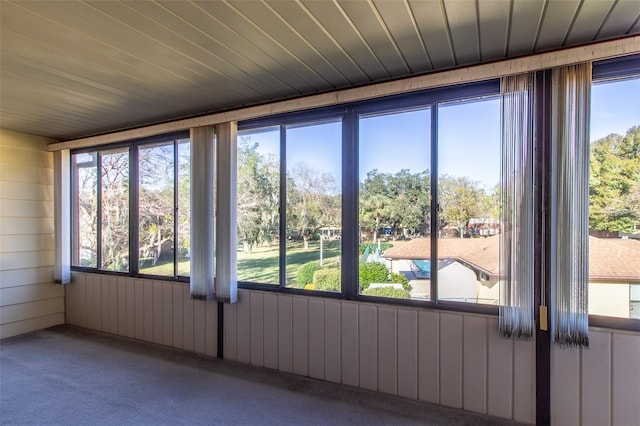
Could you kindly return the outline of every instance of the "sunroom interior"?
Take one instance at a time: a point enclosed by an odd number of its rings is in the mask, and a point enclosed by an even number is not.
[[[265,1],[26,2],[6,0],[0,3],[0,336],[5,346],[15,337],[62,325],[148,343],[246,365],[526,424],[583,425],[640,425],[640,28],[640,2],[615,0]],[[501,334],[507,265],[520,266],[504,262],[504,173],[509,137],[530,148],[530,178],[518,227],[530,229],[528,313],[533,329],[510,339]],[[553,274],[576,262],[586,268],[580,303],[570,295],[565,306],[579,307],[587,320],[588,343],[555,342],[550,330],[556,297]],[[580,123],[562,124],[571,137],[583,126],[582,150],[562,156],[557,146],[560,112],[571,109],[557,97],[559,70],[574,67],[587,70]],[[557,170],[582,158],[586,167],[578,181],[586,195],[565,205],[555,186]],[[568,257],[555,250],[565,225],[564,212],[585,211],[581,251]],[[529,110],[518,133],[508,110],[508,93],[525,93]],[[529,88],[508,92],[508,81],[524,75]]]

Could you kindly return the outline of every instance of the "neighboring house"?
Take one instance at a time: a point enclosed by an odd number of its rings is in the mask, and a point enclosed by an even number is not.
[[[629,239],[618,239],[589,237],[590,256],[589,269],[589,314],[631,318],[640,318],[640,241]],[[479,303],[497,304],[499,300],[499,284],[501,277],[499,267],[499,235],[483,238],[462,238],[440,239],[438,244],[438,274],[439,280],[438,295],[440,299],[464,301]],[[418,289],[416,297],[428,297],[428,277],[423,274],[415,261],[430,260],[430,238],[421,238],[387,249],[385,253],[393,272],[399,272],[408,276],[412,288]]]

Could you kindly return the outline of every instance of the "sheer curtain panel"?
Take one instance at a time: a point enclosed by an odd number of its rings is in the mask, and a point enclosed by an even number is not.
[[[500,288],[499,327],[502,336],[523,339],[532,339],[534,334],[534,207],[533,153],[533,106],[534,74],[523,74],[514,76],[503,77],[501,81],[501,123],[502,127],[500,205],[502,231],[500,235],[500,271],[501,275]]]
[[[550,321],[552,340],[559,345],[582,348],[589,346],[588,327],[588,246],[589,226],[588,219],[589,197],[589,122],[591,79],[591,63],[587,63],[556,68],[552,74],[552,165],[551,220],[551,301]]]
[[[70,264],[71,266],[71,212],[70,189],[70,151],[66,149],[54,152],[54,231],[55,253],[54,278],[55,282],[61,284],[69,284],[71,280]]]
[[[190,290],[191,298],[209,300],[214,298],[215,257],[214,230],[215,223],[214,218],[215,211],[214,200],[215,153],[214,134],[212,128],[208,127],[191,128],[191,159],[192,163],[191,176],[191,186],[190,267]]]

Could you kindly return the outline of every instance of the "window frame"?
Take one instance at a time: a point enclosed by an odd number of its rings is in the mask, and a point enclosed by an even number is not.
[[[595,62],[592,64],[592,86],[595,84],[605,84],[619,80],[630,79],[640,79],[640,55],[637,54]],[[640,331],[640,319],[634,318],[623,318],[591,314],[589,314],[589,326],[632,331]]]
[[[306,111],[300,111],[238,122],[238,131],[249,131],[254,129],[279,127],[280,131],[280,237],[280,281],[278,285],[239,281],[238,288],[338,299],[456,311],[498,315],[498,306],[437,299],[437,272],[431,279],[431,300],[401,299],[362,295],[359,290],[358,269],[359,179],[359,117],[368,115],[423,108],[429,108],[431,116],[430,142],[431,196],[437,201],[437,184],[438,104],[500,96],[500,79],[482,81],[419,91]],[[285,263],[285,244],[281,235],[286,235],[286,201],[284,184],[286,177],[286,127],[297,124],[319,122],[339,117],[342,123],[342,203],[341,292],[332,292],[287,288],[283,279]],[[437,202],[432,202],[430,206],[431,222],[431,235],[437,235],[438,217]],[[431,238],[432,260],[437,258],[437,248],[438,238]]]
[[[94,147],[75,149],[70,151],[71,156],[84,153],[96,153],[96,181],[97,200],[96,213],[97,217],[96,242],[96,267],[90,267],[75,265],[71,266],[71,271],[95,273],[106,275],[123,276],[168,281],[189,282],[189,276],[178,275],[177,255],[178,229],[178,161],[178,151],[180,143],[190,139],[189,131],[179,131],[150,137]],[[173,275],[160,275],[140,273],[139,266],[139,198],[140,181],[139,172],[139,149],[149,145],[156,145],[163,143],[173,143],[173,157],[174,165],[173,169],[174,189],[173,203],[174,209],[174,238]],[[129,231],[128,245],[129,249],[129,271],[112,271],[101,268],[102,230],[101,222],[102,214],[101,173],[101,153],[115,149],[124,149],[128,150],[129,172],[129,197],[128,201],[129,213],[128,223]],[[70,197],[72,216],[76,217],[77,185],[72,172],[70,180],[71,197]],[[76,241],[78,230],[75,225],[71,228],[71,240]],[[73,252],[75,243],[71,243],[71,259],[75,258]]]

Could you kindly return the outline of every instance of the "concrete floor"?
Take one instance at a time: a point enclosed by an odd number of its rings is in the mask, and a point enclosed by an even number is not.
[[[311,379],[209,358],[174,349],[67,326],[66,325],[0,340],[0,424],[5,425],[23,424],[34,425],[338,425],[513,425],[517,423]]]

